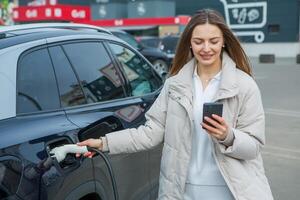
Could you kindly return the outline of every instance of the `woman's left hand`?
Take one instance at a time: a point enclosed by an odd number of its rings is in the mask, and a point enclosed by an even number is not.
[[[201,124],[204,129],[206,129],[209,134],[217,139],[222,141],[223,140],[227,137],[229,128],[228,127],[227,123],[225,122],[224,118],[221,117],[217,115],[213,114],[212,117],[213,118],[207,117],[204,118],[206,122],[210,122],[209,123],[214,126],[210,126],[208,123],[202,122]]]

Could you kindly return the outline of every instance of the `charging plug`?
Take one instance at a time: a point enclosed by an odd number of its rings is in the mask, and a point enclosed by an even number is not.
[[[65,158],[68,153],[78,153],[82,154],[88,152],[88,150],[86,146],[79,146],[75,144],[67,144],[62,146],[56,147],[49,152],[51,157],[56,159],[59,163],[65,159]]]

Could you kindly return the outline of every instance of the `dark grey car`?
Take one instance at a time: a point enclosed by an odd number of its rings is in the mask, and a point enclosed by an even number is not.
[[[0,88],[1,92],[0,109],[0,199],[19,199],[26,200],[30,199],[53,200],[65,199],[72,200],[84,200],[113,199],[113,193],[110,178],[106,167],[102,159],[98,156],[91,159],[77,158],[72,154],[68,155],[62,163],[46,164],[50,149],[65,144],[70,144],[90,138],[97,138],[109,132],[137,126],[145,122],[144,114],[152,104],[160,92],[162,81],[148,61],[133,48],[114,36],[110,32],[100,28],[90,26],[71,24],[36,24],[0,28]],[[156,199],[158,182],[161,147],[138,153],[109,156],[111,161],[117,183],[120,200],[139,199]]]

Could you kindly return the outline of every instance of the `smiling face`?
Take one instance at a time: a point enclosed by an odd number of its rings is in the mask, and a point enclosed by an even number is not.
[[[219,67],[221,64],[221,57],[222,47],[224,43],[224,38],[222,33],[220,29],[215,25],[210,24],[206,23],[206,24],[196,26],[192,32],[191,43],[192,50],[194,55],[197,60],[199,65],[205,67]]]

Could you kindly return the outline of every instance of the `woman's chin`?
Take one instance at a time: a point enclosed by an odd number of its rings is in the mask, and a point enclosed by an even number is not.
[[[200,60],[198,61],[200,65],[207,66],[209,66],[213,64],[213,60],[209,59],[211,60]]]

